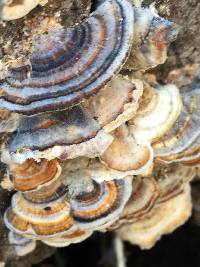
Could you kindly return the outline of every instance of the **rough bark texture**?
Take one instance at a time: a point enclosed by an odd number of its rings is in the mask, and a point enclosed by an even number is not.
[[[200,22],[200,4],[199,0],[145,0],[143,3],[144,6],[154,3],[160,15],[176,22],[180,29],[177,40],[172,44],[169,50],[169,55],[168,59],[164,65],[158,67],[152,71],[157,73],[158,79],[162,82],[164,82],[167,75],[170,70],[189,64],[200,63],[200,32],[199,28]],[[40,17],[55,16],[59,16],[62,24],[65,25],[72,25],[78,22],[88,14],[90,7],[90,0],[64,0],[55,1],[51,0],[43,7],[39,6],[30,13],[28,18],[24,18],[14,21],[4,23],[0,23],[0,63],[18,57],[24,48],[24,42],[27,44],[30,32],[25,35],[28,25],[30,19],[36,20]],[[54,253],[54,249],[41,244],[38,245],[36,250],[27,257],[24,258],[16,257],[14,248],[8,245],[7,236],[7,231],[3,225],[2,218],[3,213],[10,200],[11,193],[0,188],[0,258],[0,262],[6,262],[6,266],[14,266],[27,267],[37,263]],[[1,176],[2,178],[5,171],[5,166],[1,166]],[[4,77],[4,73],[1,73],[1,64],[0,66],[0,79]],[[26,53],[22,56],[26,57]],[[61,11],[60,15],[57,14]]]

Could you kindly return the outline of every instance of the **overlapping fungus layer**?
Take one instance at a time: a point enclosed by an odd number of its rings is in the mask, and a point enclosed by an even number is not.
[[[153,144],[156,160],[160,162],[167,163],[178,162],[189,165],[198,164],[200,159],[200,124],[200,86],[199,81],[195,81],[192,85],[181,88],[180,92],[182,97],[183,105],[182,111],[176,122],[165,135],[158,140]]]
[[[28,192],[18,192],[13,195],[11,207],[7,210],[4,217],[6,224],[10,230],[27,237],[40,240],[51,243],[51,245],[61,242],[61,240],[65,240],[65,243],[69,243],[77,242],[90,235],[95,230],[103,229],[114,222],[122,211],[131,194],[132,188],[132,178],[130,177],[124,179],[98,183],[86,175],[81,177],[67,176],[63,172],[62,175],[50,184],[48,183],[44,184],[43,187],[37,190]],[[34,165],[37,163],[31,163]]]
[[[35,48],[35,52],[31,56],[31,72],[27,73],[27,78],[23,79],[26,74],[23,73],[27,70],[21,70],[21,80],[11,76],[1,87],[1,92],[0,107],[25,114],[31,114],[53,110],[62,109],[68,107],[93,94],[101,88],[120,70],[128,55],[132,41],[134,18],[131,4],[125,0],[107,0],[100,2],[95,11],[84,21],[79,25],[73,28],[66,29],[60,32],[60,41],[55,48],[46,39],[46,48],[43,43],[41,50]]]
[[[95,231],[115,231],[120,237],[144,248],[149,248],[163,235],[173,230],[187,220],[191,212],[190,188],[189,183],[196,173],[196,168],[177,164],[168,165],[164,168],[157,164],[179,162],[189,165],[199,163],[199,124],[199,102],[200,98],[198,81],[180,90],[174,85],[170,84],[162,86],[155,83],[148,84],[140,79],[133,79],[118,73],[122,67],[132,70],[144,71],[164,62],[168,45],[177,33],[174,24],[158,16],[153,9],[136,7],[126,0],[97,0],[96,10],[80,24],[70,28],[58,27],[47,34],[42,34],[33,39],[33,51],[30,57],[30,66],[22,66],[9,69],[9,76],[0,84],[0,132],[14,132],[2,146],[1,160],[8,165],[8,177],[17,192],[13,194],[11,205],[4,214],[5,225],[10,229],[10,243],[14,245],[18,255],[24,255],[34,249],[36,240],[40,240],[48,245],[59,247],[83,241]],[[27,9],[24,15],[30,11],[26,0]]]

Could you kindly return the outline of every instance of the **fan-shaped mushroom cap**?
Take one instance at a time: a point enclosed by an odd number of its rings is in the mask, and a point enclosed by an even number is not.
[[[18,19],[26,15],[39,4],[40,0],[0,0],[0,19],[7,21],[12,20]]]
[[[42,185],[53,182],[55,180],[60,176],[61,172],[61,168],[57,160],[55,159],[50,161],[44,160],[39,161],[41,162],[37,162],[31,159],[30,159],[21,164],[13,164],[9,166],[9,175],[13,183],[16,190],[21,191],[27,191],[39,189]]]
[[[7,147],[3,149],[2,157],[2,161],[8,163],[12,162],[21,163],[30,158],[37,160],[44,158],[49,160],[60,157],[61,158],[72,158],[80,156],[96,157],[100,155],[108,146],[112,142],[113,137],[100,128],[100,126],[88,113],[78,106],[76,106],[71,109],[63,111],[42,114],[29,117],[23,117],[19,126],[18,132],[8,141]]]
[[[134,17],[135,21],[134,25],[135,27],[134,32],[134,36],[132,50],[129,58],[125,66],[125,68],[132,70],[144,70],[155,67],[160,64],[164,63],[167,57],[167,48],[170,43],[176,38],[178,32],[177,28],[174,23],[162,18],[151,8],[134,7]]]
[[[55,42],[49,42],[48,37],[40,43],[35,46],[33,54],[31,56],[31,70],[26,74],[27,78],[19,80],[12,76],[5,83],[1,85],[0,108],[3,108],[25,114],[32,115],[39,112],[43,112],[64,109],[79,102],[85,97],[87,97],[95,93],[100,89],[111,79],[113,75],[120,71],[128,56],[133,36],[134,20],[134,16],[131,3],[126,0],[109,0],[105,1],[99,1],[96,10],[85,20],[80,24],[74,27],[61,30],[59,36],[60,40],[55,47]],[[24,77],[24,70],[22,69],[22,75]]]
[[[156,89],[146,85],[142,98],[140,102],[140,106],[137,112],[137,114],[133,119],[129,121],[130,132],[134,135],[135,139],[145,142],[151,142],[157,139],[168,131],[175,122],[179,115],[181,111],[182,105],[181,97],[178,89],[175,85],[171,85],[161,86]]]
[[[162,235],[170,233],[185,222],[189,218],[191,214],[191,207],[190,188],[189,184],[186,184],[182,193],[171,199],[167,201],[155,206],[146,216],[137,222],[136,222],[131,225],[123,226],[121,229],[117,230],[117,234],[124,240],[126,240],[133,244],[139,245],[141,249],[148,249],[154,246],[156,242],[160,239]]]
[[[85,173],[81,173],[77,172],[69,174],[63,172],[59,179],[48,185],[44,185],[40,190],[23,193],[18,192],[12,196],[12,205],[8,209],[4,215],[4,219],[5,223],[10,230],[23,235],[29,238],[38,239],[53,244],[61,246],[61,239],[66,244],[78,242],[86,238],[95,230],[103,230],[119,218],[119,216],[128,200],[132,191],[132,177],[128,177],[121,180],[106,181],[99,184],[93,180]]]
[[[8,209],[4,215],[4,219],[5,223],[10,230],[23,235],[27,237],[38,239],[46,238],[54,236],[57,236],[66,232],[74,225],[74,221],[70,214],[70,206],[66,199],[66,194],[61,185],[55,191],[51,192],[52,188],[47,186],[47,193],[43,187],[40,192],[36,191],[37,192],[25,193],[23,194],[20,192],[15,193],[12,198],[12,205]],[[50,195],[48,190],[50,190]]]
[[[150,145],[139,143],[137,141],[133,136],[129,134],[129,130],[126,125],[124,125],[115,130],[113,134],[114,140],[111,144],[100,157],[101,161],[108,167],[115,170],[127,172],[133,175],[144,173],[149,170],[152,166],[153,158],[153,151]]]
[[[138,106],[138,102],[143,92],[143,83],[139,80],[130,80],[126,77],[120,76],[118,75],[112,79],[109,83],[94,96],[84,103],[84,107],[85,107],[92,117],[94,117],[103,128],[107,132],[111,132],[122,124],[131,119],[135,114],[137,110]]]
[[[153,178],[145,178],[137,177],[133,179],[133,187],[132,194],[118,220],[107,229],[109,230],[113,230],[117,229],[123,225],[129,224],[138,221],[150,211],[154,205],[158,197],[160,192],[159,187],[155,179]]]
[[[160,162],[167,163],[178,162],[185,163],[190,165],[199,163],[200,159],[200,86],[199,81],[195,81],[192,85],[181,88],[180,92],[182,97],[183,105],[182,111],[176,122],[170,130],[163,136],[157,141],[153,144],[156,160]]]
[[[16,255],[19,256],[24,256],[28,254],[33,251],[36,247],[36,241],[34,240],[32,240],[17,234],[17,233],[10,231],[8,236],[9,242],[9,243],[15,247]]]
[[[95,182],[92,178],[88,172],[81,169],[74,172],[66,173],[64,171],[60,178],[65,177],[64,182],[68,189],[68,194],[70,201],[71,213],[75,221],[77,226],[81,229],[88,230],[99,230],[104,229],[118,219],[118,218],[129,198],[131,194],[132,190],[132,177],[127,177],[123,179],[114,180],[110,181],[104,181],[100,183]]]

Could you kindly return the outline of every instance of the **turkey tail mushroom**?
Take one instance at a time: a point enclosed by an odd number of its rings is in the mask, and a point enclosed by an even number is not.
[[[192,205],[191,201],[190,192],[190,186],[187,182],[184,187],[183,192],[175,197],[167,201],[155,206],[145,217],[138,221],[130,225],[124,226],[116,231],[120,238],[124,240],[128,241],[132,244],[138,245],[142,249],[148,249],[152,248],[159,239],[164,235],[170,233],[187,221],[191,214]]]
[[[141,174],[147,172],[151,169],[153,162],[153,151],[150,145],[146,145],[141,143],[138,143],[136,139],[129,133],[129,128],[125,125],[123,125],[117,129],[113,133],[114,140],[111,144],[100,157],[101,161],[109,168],[127,173],[127,175],[134,175]]]
[[[118,75],[112,79],[109,83],[94,96],[85,101],[83,105],[91,116],[96,119],[106,132],[110,132],[114,130],[121,125],[132,118],[136,114],[139,104],[140,97],[142,96],[143,90],[143,84],[140,80],[136,79],[129,79],[125,76]]]
[[[163,64],[167,58],[167,49],[169,45],[176,37],[178,33],[178,27],[173,23],[161,17],[157,14],[155,9],[151,8],[134,7],[134,35],[132,49],[129,58],[124,67],[126,69],[133,70],[137,70],[144,71],[148,69],[153,68],[160,64]]]
[[[0,108],[4,108],[13,111],[29,115],[32,115],[39,112],[43,112],[64,109],[95,93],[100,89],[111,79],[113,75],[120,71],[128,56],[133,37],[134,16],[130,2],[126,0],[109,0],[105,1],[100,1],[95,11],[85,20],[79,25],[72,28],[68,28],[60,31],[60,41],[54,48],[54,42],[49,42],[48,37],[36,46],[31,57],[31,71],[26,79],[18,80],[13,77],[8,78],[6,82],[1,85]]]
[[[42,158],[50,160],[56,158],[63,158],[61,159],[74,158],[80,156],[94,157],[98,156],[111,144],[113,137],[104,131],[96,121],[85,111],[80,106],[76,106],[68,110],[50,113],[45,113],[29,117],[23,117],[20,123],[19,128],[17,133],[13,135],[9,141],[7,146],[2,149],[2,161],[9,163],[22,163],[26,160],[32,158],[39,161]]]
[[[136,116],[128,122],[130,130],[136,140],[140,140],[142,142],[147,142],[151,143],[166,133],[172,126],[176,121],[181,112],[182,104],[181,96],[178,89],[175,85],[170,85],[160,86],[157,88],[153,88],[146,84],[143,95],[140,101],[140,105],[138,110]]]
[[[195,81],[189,86],[182,87],[180,91],[182,99],[183,105],[181,113],[176,122],[170,130],[163,136],[158,140],[154,142],[153,147],[154,148],[156,161],[161,162],[167,164],[174,162],[179,162],[185,164],[194,165],[199,163],[200,159],[200,85],[199,81]]]
[[[55,159],[50,161],[44,160],[39,161],[41,162],[37,162],[32,159],[28,159],[30,160],[26,160],[23,164],[11,164],[9,167],[9,176],[13,183],[16,190],[24,192],[25,191],[35,190],[39,189],[42,185],[50,184],[51,183],[59,177],[61,173],[61,168],[57,160]]]
[[[119,218],[115,223],[111,225],[108,229],[110,231],[116,230],[124,225],[131,224],[139,220],[147,214],[154,207],[155,203],[159,196],[160,192],[159,186],[158,185],[155,179],[150,177],[146,178],[139,177],[135,177],[133,180],[133,184],[132,186],[133,188],[131,196]]]

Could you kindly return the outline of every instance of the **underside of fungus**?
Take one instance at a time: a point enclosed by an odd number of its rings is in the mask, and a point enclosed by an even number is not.
[[[175,84],[159,85],[156,81],[152,82],[145,80],[144,72],[164,62],[167,56],[167,47],[177,34],[175,25],[157,14],[154,8],[136,7],[127,0],[99,0],[94,7],[94,11],[79,23],[69,28],[56,22],[46,25],[47,29],[37,29],[30,39],[32,50],[29,54],[28,63],[17,66],[8,66],[8,74],[0,85],[0,132],[9,134],[1,143],[1,161],[7,164],[5,179],[15,191],[12,196],[11,204],[4,213],[4,221],[9,231],[9,243],[14,246],[18,256],[24,255],[35,249],[37,239],[50,246],[61,247],[80,242],[91,236],[94,231],[113,231],[123,239],[144,248],[150,248],[164,235],[174,230],[188,219],[191,213],[190,182],[196,175],[197,170],[193,165],[200,163],[200,138],[199,134],[200,122],[200,99],[199,78],[179,89]],[[5,20],[13,20],[27,15],[38,4],[43,2],[24,0],[16,9],[5,0],[0,1],[0,19]],[[56,28],[49,30],[51,24]]]
[[[123,227],[116,232],[124,240],[126,240],[133,244],[137,245],[142,249],[149,249],[154,246],[155,243],[160,239],[162,235],[171,233],[175,229],[179,226],[183,224],[189,218],[191,214],[191,207],[190,188],[188,184],[186,184],[183,192],[177,196],[167,201],[157,205],[143,218],[132,224]]]

